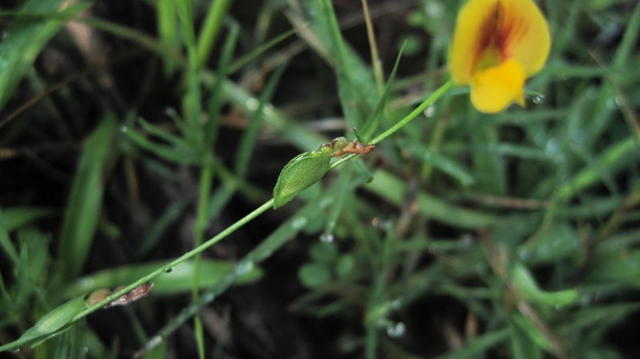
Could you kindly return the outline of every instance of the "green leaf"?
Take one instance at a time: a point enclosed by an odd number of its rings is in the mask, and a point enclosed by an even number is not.
[[[17,264],[18,260],[17,252],[10,239],[8,232],[2,225],[0,222],[0,247],[10,260],[15,264]],[[1,213],[0,215],[0,221],[1,219]]]
[[[592,166],[587,166],[576,174],[569,182],[558,188],[554,196],[558,200],[567,200],[584,189],[596,183],[607,175],[611,175],[621,169],[632,160],[637,158],[639,147],[636,137],[632,136],[624,140],[618,142],[606,149],[598,158],[594,159]]]
[[[81,278],[65,289],[65,295],[72,296],[90,292],[102,288],[112,289],[117,286],[128,284],[166,264],[165,262],[153,262],[149,263],[138,264],[109,269],[97,272]],[[187,292],[193,289],[193,280],[195,265],[191,262],[184,262],[166,273],[159,276],[153,281],[154,285],[151,293],[166,295]],[[199,284],[204,287],[209,287],[214,285],[224,276],[234,269],[236,264],[230,261],[202,260],[201,264]],[[255,266],[238,277],[236,283],[243,284],[254,282],[262,277],[262,270]]]
[[[301,267],[298,273],[299,278],[303,285],[309,288],[316,288],[322,286],[330,280],[330,272],[328,268],[324,265],[319,263],[315,263],[306,264]]]
[[[282,75],[286,67],[286,63],[277,68],[275,72],[270,76],[265,87],[260,96],[256,110],[252,113],[249,125],[245,130],[241,139],[236,153],[235,164],[235,170],[239,177],[244,177],[249,167],[250,162],[264,118],[264,108],[271,100]]]
[[[548,306],[554,308],[564,307],[573,303],[578,299],[578,290],[572,289],[553,292],[548,292],[540,289],[529,271],[521,264],[516,264],[514,268],[513,267],[512,278],[513,282],[523,296],[525,300]]]
[[[501,342],[508,338],[509,333],[509,329],[502,329],[498,331],[488,332],[477,337],[469,341],[462,347],[439,357],[438,355],[437,359],[463,359],[482,358],[484,353]]]
[[[312,259],[318,262],[330,263],[336,258],[337,254],[337,249],[335,245],[327,242],[319,241],[312,246],[310,250],[310,255]]]
[[[56,14],[52,13],[59,8],[61,0],[29,0],[18,10],[26,14],[41,13],[51,13],[49,16],[25,16],[18,15],[12,25],[4,34],[0,46],[0,110],[5,105],[16,85],[30,68],[43,47],[60,29],[65,21],[91,5],[91,1],[80,2]]]
[[[597,253],[595,262],[589,271],[588,278],[589,282],[602,283],[615,283],[629,285],[639,289],[640,285],[640,250],[628,251],[622,250],[615,253]]]
[[[467,187],[475,183],[473,176],[459,164],[457,162],[450,158],[416,143],[414,143],[409,146],[410,151],[422,161],[429,164],[455,179],[463,186]]]
[[[320,180],[326,173],[329,169],[331,154],[331,150],[327,147],[322,147],[316,151],[303,153],[295,157],[287,163],[280,173],[276,184],[273,191],[274,204],[273,205],[274,209],[282,206],[294,198],[297,194]]]
[[[550,263],[562,260],[566,258],[574,258],[581,253],[579,238],[578,234],[574,228],[566,223],[559,223],[552,227],[542,235],[535,241],[527,242],[519,248],[519,256],[529,264],[543,264]]]
[[[467,228],[490,227],[494,225],[498,222],[497,218],[479,211],[475,211],[455,206],[424,192],[418,193],[418,206],[420,211],[424,214],[434,219],[458,228]],[[367,190],[374,193],[395,205],[402,206],[404,202],[404,192],[406,188],[406,184],[399,178],[383,170],[377,170],[374,174],[373,180],[362,187]]]
[[[59,330],[72,321],[76,314],[77,314],[84,309],[85,305],[84,299],[81,297],[77,297],[61,305],[52,310],[41,318],[38,321],[33,327],[24,332],[20,338],[13,342],[0,346],[0,351],[2,351],[44,338],[49,335]]]
[[[512,340],[519,342],[517,344],[512,341],[512,345],[514,345],[514,353],[516,358],[541,358],[541,353],[540,349],[551,350],[552,346],[542,333],[535,326],[532,322],[522,315],[518,313],[514,313],[511,317]],[[514,336],[520,337],[514,340]]]
[[[0,209],[0,227],[4,228],[8,233],[20,227],[30,223],[44,216],[50,215],[54,212],[49,209],[33,207],[15,207],[9,208]]]
[[[141,242],[138,252],[138,257],[142,257],[148,253],[158,242],[169,226],[174,223],[183,212],[186,206],[186,202],[179,201],[173,203],[167,207],[162,215],[154,221],[147,231]]]
[[[348,254],[340,257],[336,265],[336,273],[339,278],[344,278],[348,276],[352,273],[355,266],[355,259],[353,255]]]
[[[85,262],[96,230],[102,202],[102,197],[105,185],[104,168],[114,153],[112,143],[116,129],[117,122],[110,116],[103,120],[89,137],[85,144],[81,155],[72,186],[61,232],[58,252],[59,258],[63,258],[61,271],[66,276],[71,277],[77,275],[81,270]]]
[[[175,7],[173,0],[159,0],[156,5],[156,15],[157,31],[161,41],[165,47],[177,52],[179,45],[179,32],[177,31],[177,14],[174,7]],[[172,56],[163,56],[165,75],[169,75],[176,69],[177,62]]]

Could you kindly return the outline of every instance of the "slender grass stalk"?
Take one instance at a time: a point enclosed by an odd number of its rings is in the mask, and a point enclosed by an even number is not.
[[[169,271],[174,267],[188,260],[197,256],[221,240],[225,238],[257,217],[272,208],[274,199],[270,199],[230,226],[213,237],[179,257],[173,260],[115,292],[76,315],[62,330],[82,319],[135,288],[153,280],[157,276]],[[440,98],[452,87],[452,83],[448,81],[428,97],[417,107],[407,115],[391,127],[372,140],[370,144],[376,144],[398,131],[414,119],[430,105]],[[0,350],[11,350],[27,343],[16,341],[0,347]],[[356,156],[354,155],[349,155],[333,163],[330,168],[335,168]],[[214,299],[210,298],[196,298],[193,299],[197,303],[203,303]],[[198,312],[195,310],[188,315],[193,315]]]
[[[191,303],[161,329],[139,350],[134,355],[135,358],[141,357],[146,353],[156,347],[166,338],[205,306],[214,300],[235,282],[237,278],[254,265],[268,258],[276,251],[291,240],[302,228],[301,223],[306,223],[308,219],[316,216],[322,211],[333,204],[335,202],[329,200],[318,205],[314,203],[309,203],[290,218],[253,249],[241,260],[236,264],[235,269],[229,272],[219,281],[212,287],[204,291],[199,299]]]
[[[199,64],[201,65],[206,61],[213,46],[215,44],[216,38],[222,25],[222,20],[231,2],[230,0],[212,0],[211,4],[198,38],[197,47],[197,53]]]
[[[382,133],[371,140],[370,144],[376,144],[380,142],[396,132],[406,125],[422,113],[432,104],[444,95],[453,85],[452,81],[448,81],[435,91],[428,97],[418,106],[412,111],[407,115],[391,127]]]
[[[399,130],[421,114],[425,109],[436,101],[449,91],[453,85],[452,81],[448,81],[435,91],[411,112],[388,129],[370,141],[369,144],[377,144]],[[356,156],[357,155],[348,155],[330,164],[332,169],[342,165],[345,162]]]
[[[376,40],[372,22],[371,19],[367,0],[361,0],[364,16],[367,32],[368,39],[370,47],[370,53],[372,65],[377,87],[379,92],[382,93],[384,88],[384,77],[381,64]]]
[[[179,257],[171,261],[119,290],[113,292],[112,294],[77,314],[70,322],[58,331],[47,336],[48,337],[55,335],[92,313],[102,308],[109,303],[136,288],[164,273],[169,272],[176,266],[186,261],[203,252],[218,242],[225,238],[257,217],[272,208],[273,204],[273,199],[267,201],[236,222],[202,244]],[[16,341],[0,346],[0,351],[6,351],[13,350],[28,343],[24,341]],[[43,337],[41,338],[36,338],[33,340],[39,340],[47,338]]]
[[[194,243],[196,247],[201,246],[204,236],[204,231],[206,227],[208,210],[207,206],[211,190],[211,185],[213,178],[213,164],[211,160],[212,155],[208,152],[204,157],[202,163],[199,189],[197,214],[194,237]],[[198,298],[200,287],[200,275],[202,264],[202,257],[199,253],[195,258],[194,269],[192,296],[194,300]],[[204,340],[202,324],[197,316],[194,322],[195,331],[197,338],[199,354],[201,358],[205,358],[204,349]]]
[[[120,290],[116,291],[101,301],[81,312],[75,317],[71,323],[75,322],[98,310],[107,304],[126,293],[143,284],[152,280],[159,275],[170,271],[176,266],[186,261],[203,252],[218,242],[227,237],[231,234],[271,208],[274,200],[270,199],[239,220],[208,240],[203,243],[199,246],[189,251],[152,272],[140,278],[134,282]]]

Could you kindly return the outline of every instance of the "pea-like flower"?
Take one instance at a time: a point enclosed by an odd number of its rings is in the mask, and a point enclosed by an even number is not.
[[[531,0],[469,0],[458,13],[451,49],[449,64],[452,80],[456,85],[471,86],[471,101],[475,108],[484,113],[495,113],[503,110],[514,101],[524,107],[524,84],[526,79],[539,71],[543,66],[548,56],[551,42],[548,26],[544,17],[535,3]]]

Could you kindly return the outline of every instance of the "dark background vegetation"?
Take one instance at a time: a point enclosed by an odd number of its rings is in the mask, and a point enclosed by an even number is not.
[[[334,170],[288,205],[262,215],[204,252],[204,289],[219,288],[218,277],[230,271],[254,275],[231,287],[198,312],[204,327],[201,343],[209,358],[639,358],[640,300],[639,154],[640,58],[637,43],[640,7],[636,1],[614,0],[537,1],[549,20],[554,46],[546,69],[528,83],[527,107],[485,117],[470,107],[466,89],[454,89],[411,124],[380,144],[374,152]],[[61,1],[3,1],[1,8],[0,71],[15,78],[0,77],[0,345],[14,341],[48,311],[69,299],[97,289],[129,284],[146,272],[134,272],[134,264],[166,262],[194,248],[198,217],[205,217],[204,240],[221,231],[269,199],[281,169],[294,156],[342,134],[352,139],[378,117],[378,133],[402,117],[446,80],[446,50],[461,1],[385,0],[368,2],[385,80],[389,80],[401,46],[404,50],[392,82],[377,90],[361,1],[232,0],[218,23],[219,33],[201,66],[191,66],[185,23],[202,35],[210,1],[193,1],[192,15],[185,21],[171,1],[95,1],[72,20],[57,17]],[[172,279],[168,272],[166,288],[158,284],[149,296],[127,306],[99,310],[43,344],[8,353],[15,358],[102,357],[197,358],[197,330],[189,319],[148,352],[139,352],[160,329],[176,321],[180,311],[192,302],[191,279]],[[233,264],[273,236],[287,242],[245,271]],[[20,30],[61,20],[60,24],[18,40]],[[203,190],[200,183],[206,166],[212,169],[211,190]],[[216,141],[202,139],[209,123],[216,123]],[[86,282],[97,270],[111,275],[105,282]],[[169,32],[158,31],[161,16],[168,16]],[[225,72],[224,53],[230,57],[228,66],[243,65],[231,73]],[[341,36],[330,32],[333,15],[341,27]],[[293,29],[293,33],[274,44],[269,41]],[[193,114],[189,96],[202,106]],[[216,86],[215,76],[222,74],[226,85]],[[383,113],[375,110],[379,100],[385,104]],[[208,203],[205,215],[197,205]],[[190,266],[186,278],[197,275]]]

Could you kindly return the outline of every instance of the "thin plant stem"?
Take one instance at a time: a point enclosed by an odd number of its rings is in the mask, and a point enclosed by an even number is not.
[[[388,129],[370,141],[369,144],[377,144],[399,130],[421,114],[428,107],[448,92],[448,91],[453,85],[452,81],[448,81],[435,91],[428,97],[417,107],[407,115],[401,119]],[[345,162],[356,156],[357,155],[351,154],[339,159],[331,164],[332,169],[342,165]]]
[[[391,127],[382,133],[371,140],[370,144],[376,144],[380,142],[396,132],[400,129],[406,125],[422,113],[431,105],[446,93],[453,85],[452,81],[448,81],[435,91],[428,97],[417,107],[411,112]]]
[[[217,0],[212,1],[197,41],[197,53],[199,66],[200,65],[204,64],[207,60],[212,48],[215,44],[216,39],[223,22],[223,18],[227,11],[231,2],[230,0]]]
[[[134,358],[142,357],[146,353],[154,348],[178,328],[209,303],[213,301],[228,288],[233,285],[238,277],[245,273],[255,265],[270,257],[276,251],[294,238],[296,233],[301,229],[299,223],[304,223],[310,218],[314,218],[319,213],[332,205],[335,201],[329,200],[320,204],[319,206],[313,203],[309,203],[290,218],[281,227],[277,229],[255,247],[236,264],[234,269],[230,271],[215,284],[204,291],[197,301],[192,302],[153,336],[149,340],[143,347],[134,354]]]
[[[217,298],[220,293],[231,285],[236,276],[235,271],[243,267],[248,263],[256,263],[269,256],[267,255],[273,252],[286,242],[280,238],[268,237],[240,262],[236,266],[236,270],[230,273],[217,285],[203,293],[203,295],[181,311],[177,317],[160,330],[157,334],[152,337],[142,349],[138,351],[134,357],[140,357],[160,344],[164,338],[168,336],[192,316],[199,312],[203,307]],[[435,92],[421,103],[416,109],[402,119],[388,130],[375,138],[371,143],[378,143],[387,137],[396,132],[415,118],[421,113],[430,105],[445,94],[452,85],[450,81],[443,85]],[[355,155],[349,155],[333,163],[331,168],[335,168],[351,158],[355,157]],[[301,212],[296,216],[304,217]],[[266,203],[272,203],[273,199]],[[293,223],[295,218],[291,218]]]
[[[79,313],[66,325],[57,332],[53,334],[50,333],[40,338],[34,338],[34,340],[40,340],[56,334],[101,308],[118,298],[127,293],[162,274],[170,271],[176,266],[196,256],[231,234],[265,212],[272,208],[274,200],[272,198],[261,205],[242,218],[200,245],[126,286],[114,292],[110,295]],[[370,143],[377,144],[399,130],[421,114],[426,108],[444,95],[453,85],[449,80],[428,97],[417,107],[407,115],[391,127],[373,139]],[[356,156],[354,155],[348,155],[331,164],[331,169],[335,168]],[[2,346],[2,350],[11,350],[27,343],[18,341]],[[206,298],[201,297],[197,299],[195,303],[204,303],[214,299],[209,296]],[[200,306],[196,305],[193,311],[185,315],[190,316],[195,314]]]
[[[140,278],[131,284],[115,292],[101,301],[81,312],[73,319],[72,323],[77,321],[96,311],[112,301],[139,286],[153,279],[163,273],[170,271],[176,266],[186,261],[203,252],[216,243],[227,237],[231,234],[271,208],[273,204],[273,199],[270,199],[236,222],[202,244],[170,262],[164,265],[152,272]]]
[[[210,193],[211,185],[213,178],[213,165],[211,160],[212,154],[208,153],[204,155],[201,172],[198,203],[197,214],[194,237],[194,246],[197,248],[202,244],[207,220],[208,207],[207,206]],[[193,301],[198,299],[200,287],[200,278],[202,255],[198,254],[195,258],[194,263],[194,270],[192,294]],[[202,324],[198,316],[194,318],[194,330],[197,337],[199,356],[204,358],[204,338]]]
[[[379,92],[382,93],[384,86],[384,77],[380,60],[374,31],[373,26],[371,19],[367,0],[361,0],[362,4],[363,11],[367,32],[368,39],[370,46],[370,53],[374,75]]]

